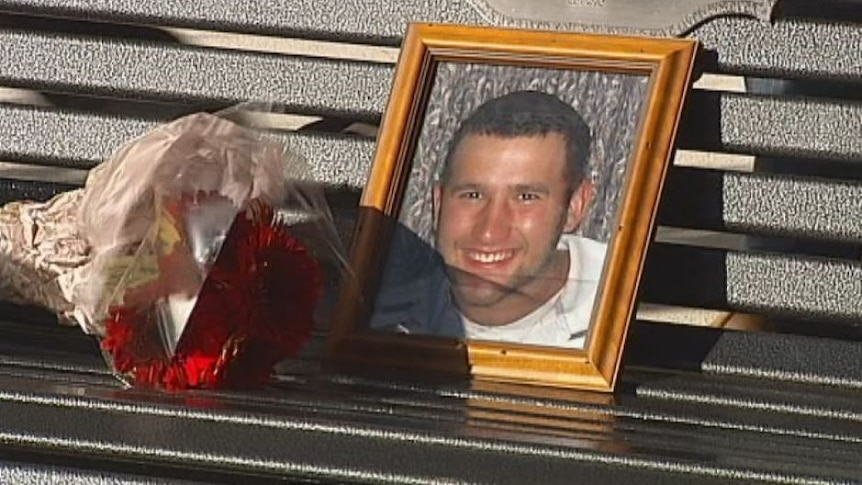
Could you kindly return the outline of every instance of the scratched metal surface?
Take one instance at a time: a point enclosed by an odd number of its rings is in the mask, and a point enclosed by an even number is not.
[[[860,66],[847,60],[846,53],[859,51],[859,26],[851,23],[829,21],[815,22],[775,18],[774,0],[724,1],[696,0],[678,1],[586,0],[579,1],[547,0],[525,4],[508,0],[438,0],[416,4],[393,1],[373,2],[362,0],[343,2],[304,0],[286,4],[272,0],[239,6],[226,0],[210,0],[190,5],[114,0],[5,0],[0,2],[6,11],[58,15],[102,21],[113,21],[283,35],[390,44],[398,43],[407,21],[424,21],[495,25],[577,31],[632,33],[643,35],[693,35],[700,39],[706,48],[718,54],[717,63],[724,70],[734,72],[799,74],[858,79]],[[824,2],[824,10],[832,6]]]
[[[537,0],[527,3],[511,0],[436,0],[417,3],[410,2],[354,0],[342,2],[331,0],[297,0],[287,4],[273,0],[240,5],[224,0],[206,0],[193,6],[181,3],[166,5],[159,1],[102,0],[4,0],[0,5],[15,11],[60,14],[112,20],[174,24],[209,28],[216,26],[260,32],[298,33],[328,37],[335,35],[354,39],[363,38],[390,40],[400,38],[405,21],[445,22],[475,24],[490,24],[534,28],[550,28],[560,30],[592,30],[623,33],[648,33],[656,35],[676,35],[710,18],[728,15],[743,15],[763,20],[770,19],[775,0],[679,0],[672,2],[660,0]]]
[[[686,133],[691,139],[682,138],[679,143],[695,145],[687,147],[779,157],[786,156],[854,161],[862,157],[862,141],[851,132],[862,120],[862,105],[834,100],[810,98],[774,98],[734,93],[711,93],[703,95],[717,104],[721,111],[712,122],[720,124],[708,133],[708,127],[700,123],[698,133]],[[110,154],[125,141],[146,132],[162,120],[144,119],[107,114],[56,111],[45,108],[0,105],[0,149],[3,156],[34,160],[47,160],[65,166],[88,168]],[[374,151],[373,139],[354,137],[356,141],[341,147],[337,140],[332,143],[334,156],[321,160],[318,168],[325,170],[333,169],[343,173],[338,180],[347,182],[351,176],[359,177],[353,183],[364,177]],[[326,151],[315,145],[303,146],[303,142],[296,142],[299,150],[308,157],[327,157]],[[78,136],[58,139],[51,134],[60,132]],[[781,122],[790,119],[805,121],[798,126]],[[701,139],[719,137],[717,141]],[[340,163],[351,165],[331,167]],[[698,123],[694,116],[691,123]]]
[[[514,389],[478,390],[457,384],[444,385],[319,374],[284,374],[272,388],[246,394],[201,392],[178,396],[122,389],[101,369],[97,354],[92,356],[89,378],[80,368],[87,355],[53,355],[51,367],[36,362],[37,355],[0,347],[0,412],[17,418],[0,422],[0,436],[8,447],[45,456],[77,452],[122,472],[124,460],[132,471],[151,468],[166,475],[182,468],[201,468],[236,480],[246,474],[262,480],[294,476],[319,481],[390,483],[524,483],[539,476],[544,483],[569,483],[574,475],[595,484],[636,480],[640,483],[851,483],[862,470],[856,459],[860,450],[859,403],[852,388],[837,386],[833,388],[768,380],[753,385],[749,378],[719,375],[712,377],[629,372],[614,402],[603,403],[584,393],[559,393],[552,397],[520,397]]]
[[[324,115],[334,112],[346,117],[379,116],[385,109],[394,69],[392,65],[340,60],[268,55],[144,43],[112,39],[95,39],[0,30],[0,78],[19,88],[50,89],[91,96],[118,97],[134,100],[164,101],[194,100],[198,103],[233,103],[245,100],[282,103],[294,112]],[[852,136],[854,127],[862,123],[862,105],[823,97],[770,97],[728,92],[694,91],[691,103],[716,111],[711,122],[700,120],[698,130],[716,130],[718,142],[695,148],[770,156],[858,159],[862,156],[862,137]],[[150,127],[135,117],[136,106],[128,106],[129,113],[109,112],[89,121],[86,114],[69,114],[5,107],[1,117],[4,153],[69,160],[96,160],[106,155],[122,139]],[[43,139],[55,130],[41,130],[43,126],[73,124],[81,130],[100,125],[100,118],[110,118],[108,137],[83,136],[76,145],[61,144],[66,153],[49,149],[60,141]],[[43,60],[36,64],[16,62],[29,56]],[[847,52],[858,51],[858,46],[848,46]],[[817,65],[821,67],[826,58],[820,56]],[[44,145],[44,153],[35,150]],[[858,31],[852,38],[862,38]]]
[[[814,174],[802,176],[756,174],[727,172],[713,192],[686,194],[692,197],[712,197],[726,227],[740,232],[763,233],[854,241],[862,239],[859,212],[862,207],[862,187],[857,180],[824,179]],[[862,137],[852,135],[853,128],[862,125],[862,105],[843,105],[837,101],[772,99],[768,100],[726,93],[716,98],[721,101],[720,130],[716,135],[722,139],[718,148],[700,139],[712,137],[701,130],[684,132],[680,141],[694,148],[735,150],[780,156],[787,154],[812,159],[845,161],[850,172],[858,171],[856,160],[862,157]],[[27,163],[38,162],[40,180],[55,180],[50,168],[87,170],[131,140],[156,126],[159,121],[16,106],[0,106],[0,158]],[[286,146],[307,158],[312,179],[328,185],[349,187],[359,191],[366,182],[375,148],[373,139],[356,136],[322,134],[310,132],[279,132]],[[782,116],[808,121],[817,126],[816,130],[805,129],[809,124],[792,125],[787,129],[780,129]],[[8,188],[26,193],[25,180]],[[711,174],[704,172],[693,177],[707,180]],[[45,192],[30,185],[29,190]],[[689,118],[684,116],[682,124],[689,123]],[[681,182],[697,181],[690,178]]]
[[[247,474],[265,482],[291,476],[323,482],[388,483],[523,483],[541,477],[543,483],[569,483],[574,476],[597,484],[636,480],[640,483],[852,483],[862,471],[856,458],[862,447],[856,384],[825,386],[775,378],[752,382],[750,378],[713,371],[711,376],[627,371],[623,387],[612,402],[602,402],[587,393],[570,392],[541,397],[519,395],[517,387],[482,390],[459,384],[434,384],[316,373],[284,373],[273,387],[250,393],[204,392],[176,395],[121,389],[104,370],[96,353],[68,352],[47,333],[42,349],[32,352],[0,345],[0,413],[17,418],[0,422],[0,436],[7,447],[47,457],[76,452],[117,471],[151,469],[166,474],[197,467],[235,480]],[[710,360],[729,362],[746,358],[721,336]],[[808,338],[795,346],[824,345],[824,352],[837,350]],[[40,354],[54,352],[47,366]],[[129,483],[140,483],[141,477],[130,473]]]

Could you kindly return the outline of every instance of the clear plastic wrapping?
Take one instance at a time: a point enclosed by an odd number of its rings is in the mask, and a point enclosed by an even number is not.
[[[230,120],[262,108],[245,105],[217,114],[197,113],[160,126],[119,149],[114,156],[91,171],[85,185],[72,202],[75,208],[61,222],[83,248],[81,260],[57,277],[72,282],[60,292],[65,300],[50,306],[77,321],[85,331],[98,336],[105,356],[117,376],[132,385],[167,389],[237,387],[265,383],[276,363],[300,350],[310,335],[327,278],[340,277],[348,265],[321,187],[311,182],[304,158],[286,149],[278,139]]]

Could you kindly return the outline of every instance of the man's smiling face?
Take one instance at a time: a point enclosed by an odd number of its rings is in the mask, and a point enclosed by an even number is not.
[[[561,232],[575,230],[583,213],[581,189],[570,196],[571,191],[566,170],[566,144],[563,135],[550,133],[546,135],[506,137],[491,135],[469,135],[462,139],[453,155],[447,180],[435,189],[436,225],[436,245],[450,270],[453,295],[460,308],[485,307],[503,302],[510,297],[531,300],[544,301],[560,289],[568,273],[568,256],[556,250]],[[503,317],[496,325],[506,323]]]

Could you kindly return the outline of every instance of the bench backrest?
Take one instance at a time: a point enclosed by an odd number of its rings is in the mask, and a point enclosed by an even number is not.
[[[326,2],[291,3],[290,8],[273,1],[245,7],[216,2],[173,9],[147,2],[135,6],[98,2],[83,6],[73,2],[32,0],[7,5],[0,52],[5,103],[0,106],[0,158],[4,163],[2,201],[44,196],[82,182],[87,169],[157,123],[197,110],[212,110],[245,100],[268,101],[283,107],[285,117],[272,121],[291,147],[309,158],[316,178],[337,191],[356,195],[365,182],[374,149],[374,129],[388,98],[399,36],[407,20],[449,21],[698,37],[707,49],[697,65],[701,75],[683,118],[675,167],[671,171],[659,217],[660,227],[645,278],[642,302],[713,310],[751,312],[810,320],[852,321],[862,313],[860,294],[859,253],[852,248],[862,238],[854,160],[862,151],[862,139],[856,131],[862,112],[847,84],[860,75],[858,64],[847,61],[860,27],[783,17],[771,25],[762,19],[730,16],[732,12],[765,15],[769,1],[720,7],[704,2],[681,2],[672,8],[691,11],[685,22],[670,14],[661,24],[617,14],[592,22],[548,22],[555,9],[532,8],[533,21],[510,19],[493,9],[497,2],[416,7],[396,5],[337,7]],[[687,314],[706,321],[716,315],[700,312]]]

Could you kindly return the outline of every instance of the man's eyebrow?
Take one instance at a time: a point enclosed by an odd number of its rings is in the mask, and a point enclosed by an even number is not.
[[[453,191],[476,190],[480,190],[482,187],[482,185],[478,183],[472,183],[468,182],[464,183],[453,184],[449,186],[449,190]]]
[[[513,187],[513,190],[518,193],[527,192],[545,194],[550,194],[550,188],[546,184],[538,183],[533,184],[518,184]]]

